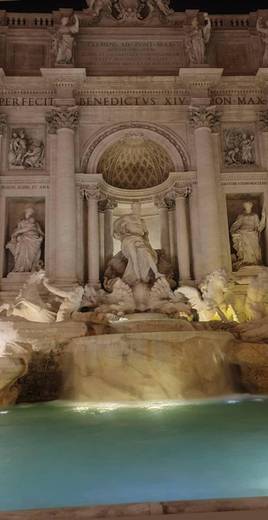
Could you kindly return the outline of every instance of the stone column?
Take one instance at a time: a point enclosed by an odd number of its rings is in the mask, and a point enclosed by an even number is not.
[[[262,133],[263,153],[263,166],[268,172],[268,109],[261,111],[259,117],[260,119],[259,126]]]
[[[104,238],[105,260],[105,266],[106,268],[108,262],[110,261],[113,256],[113,209],[117,207],[117,204],[115,200],[108,198],[105,205],[104,212]]]
[[[4,276],[5,253],[5,243],[6,235],[5,237],[7,223],[6,220],[7,218],[6,213],[5,200],[2,194],[2,190],[0,186],[0,219],[1,223],[0,236],[0,279]],[[0,114],[0,175],[3,171],[3,139],[7,129],[7,116],[4,114]]]
[[[185,283],[191,279],[190,266],[190,243],[188,226],[187,217],[187,210],[186,201],[191,192],[191,188],[187,187],[185,188],[175,187],[174,193],[175,195],[176,228],[177,246],[178,269],[180,282]]]
[[[100,199],[99,185],[94,184],[82,190],[82,195],[86,198],[88,206],[88,242],[87,247],[88,255],[88,284],[92,287],[98,288],[100,285],[99,277],[100,275],[100,244],[99,227],[98,206],[98,202]]]
[[[169,226],[170,248],[170,258],[173,268],[177,269],[177,240],[176,235],[175,214],[175,200],[173,199],[169,199],[167,200],[168,210],[169,208],[168,215]]]
[[[170,236],[169,225],[168,206],[164,196],[160,196],[155,198],[155,206],[159,209],[160,223],[160,243],[161,249],[164,253],[167,259],[170,259]]]
[[[2,173],[3,169],[3,139],[7,129],[7,115],[5,114],[0,114],[0,173]]]
[[[55,202],[56,210],[55,233],[56,234],[55,247],[56,264],[55,269],[55,280],[64,284],[68,284],[76,282],[77,278],[76,265],[76,202],[75,176],[75,164],[74,157],[75,153],[74,138],[74,133],[78,125],[79,117],[79,113],[77,107],[65,107],[51,110],[47,115],[48,128],[50,133],[57,133],[57,160],[55,184]]]
[[[263,166],[268,173],[268,109],[260,111],[259,120],[260,118],[259,124],[259,128],[262,134],[262,147],[263,151],[262,155],[263,161]],[[265,231],[264,230],[265,236],[265,264],[268,265],[268,222],[267,220]],[[266,212],[268,219],[268,187],[266,184],[264,195],[264,204]]]
[[[105,255],[104,234],[104,205],[101,203],[104,201],[100,201],[98,205],[98,209],[99,227],[99,248],[100,256],[99,254],[100,264],[100,273],[103,273],[105,269]]]
[[[215,107],[211,106],[199,106],[195,107],[190,107],[190,123],[194,129],[196,156],[198,197],[200,224],[200,233],[203,262],[203,275],[207,274],[221,267],[222,262],[221,255],[221,242],[220,235],[221,231],[218,204],[218,192],[216,178],[216,167],[214,157],[212,134],[212,129],[219,124],[219,118]]]

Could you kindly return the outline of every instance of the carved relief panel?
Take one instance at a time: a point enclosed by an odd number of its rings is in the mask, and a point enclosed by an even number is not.
[[[224,128],[222,136],[223,160],[223,165],[225,168],[240,169],[253,169],[257,164],[257,147],[255,129],[250,127],[239,127],[231,126],[233,127]]]
[[[25,197],[7,199],[6,231],[5,238],[5,264],[4,269],[5,275],[12,272],[28,273],[36,270],[44,266],[45,253],[45,202],[43,198],[30,197],[32,198]]]
[[[10,129],[8,147],[8,169],[35,170],[42,170],[45,166],[45,153],[44,132],[43,128],[33,128],[14,126]]]

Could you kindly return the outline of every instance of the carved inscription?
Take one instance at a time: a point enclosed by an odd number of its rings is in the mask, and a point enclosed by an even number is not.
[[[149,92],[148,95],[138,95],[134,94],[124,95],[111,95],[93,95],[80,97],[79,102],[79,106],[131,106],[136,105],[136,106],[171,105],[187,105],[190,101],[189,97],[174,94],[168,95],[151,95]]]
[[[53,98],[51,97],[24,97],[20,96],[16,97],[8,96],[0,96],[0,106],[10,106],[14,107],[19,106],[52,106],[53,104]]]
[[[144,66],[144,73],[167,71],[177,72],[179,66],[186,65],[184,53],[183,40],[146,40],[131,40],[100,40],[96,41],[80,42],[78,52],[78,66],[83,66],[90,69],[92,74],[103,74],[109,71],[114,71],[118,74],[125,74],[126,70],[130,73],[140,72]]]
[[[94,92],[82,93],[77,100],[77,105],[82,106],[133,106],[176,105],[190,105],[190,97],[187,93],[171,92],[156,93],[153,91],[148,90],[141,93],[135,91],[128,93],[109,93],[109,91],[100,93]],[[11,107],[48,106],[53,106],[53,97],[37,96],[8,96],[0,94],[0,106]],[[213,93],[211,99],[211,105],[223,106],[234,105],[266,105],[266,99],[260,95],[219,95]]]
[[[243,95],[217,95],[217,93],[213,93],[212,96],[212,104],[219,105],[225,105],[223,106],[232,105],[262,105],[266,104],[266,102],[265,98],[260,95],[249,95],[251,94]]]

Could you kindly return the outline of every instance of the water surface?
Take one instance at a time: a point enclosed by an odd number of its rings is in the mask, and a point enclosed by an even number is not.
[[[263,496],[268,495],[268,399],[250,398],[239,402],[235,399],[218,402],[205,402],[201,404],[174,405],[167,407],[153,406],[149,407],[101,408],[61,403],[19,406],[0,411],[0,510],[6,510],[135,502]]]

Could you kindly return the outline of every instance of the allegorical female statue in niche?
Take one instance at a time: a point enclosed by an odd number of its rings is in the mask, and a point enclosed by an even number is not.
[[[39,223],[35,220],[34,213],[34,209],[31,207],[25,209],[23,218],[18,222],[16,227],[11,236],[11,240],[6,244],[6,248],[10,251],[14,258],[14,266],[11,272],[33,272],[40,266],[41,250],[41,246],[44,239],[44,233],[41,228]]]
[[[266,216],[264,208],[262,211],[261,220],[257,214],[252,212],[253,205],[253,201],[246,201],[243,205],[244,210],[235,220],[230,229],[231,237],[232,235],[233,246],[236,252],[237,259],[234,266],[237,269],[243,266],[250,265],[262,265],[262,256],[260,238],[260,233],[264,230],[266,223]]]

